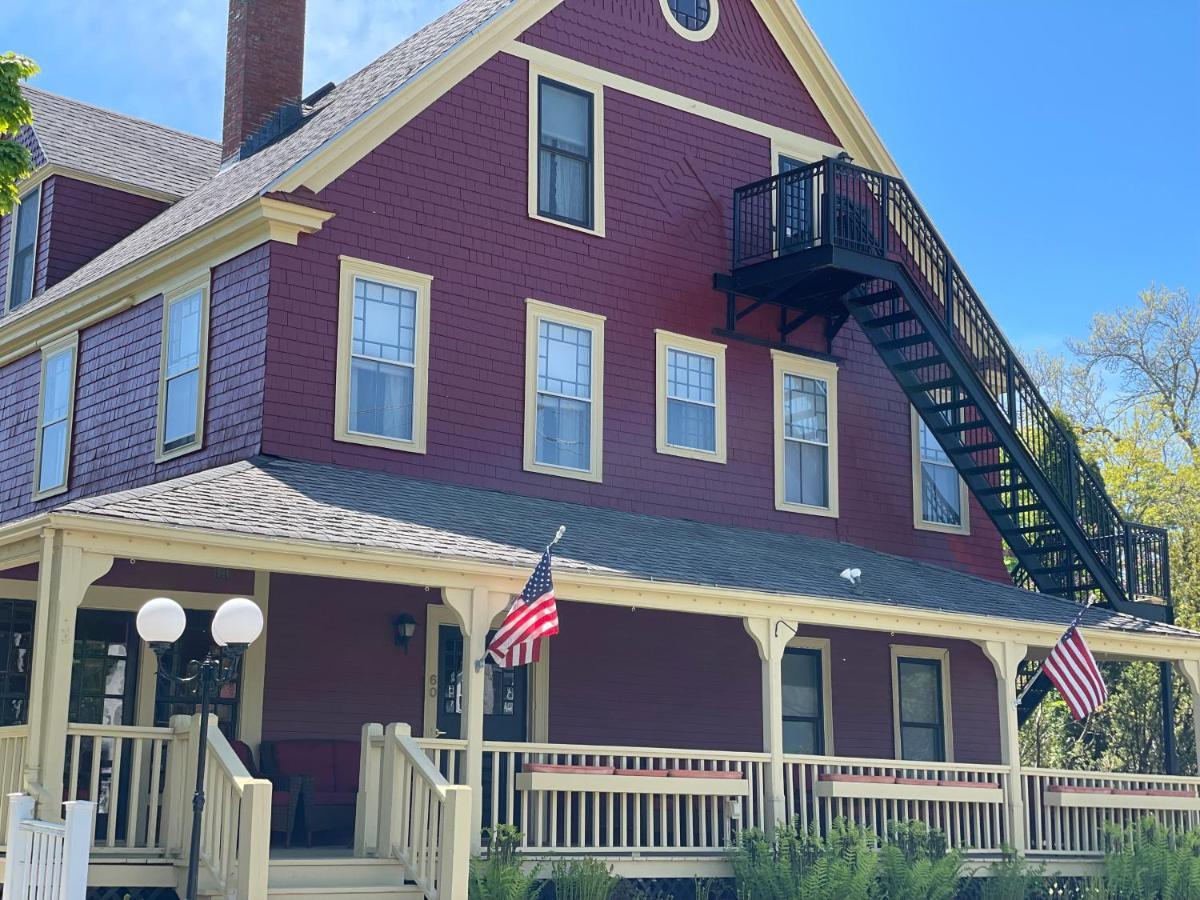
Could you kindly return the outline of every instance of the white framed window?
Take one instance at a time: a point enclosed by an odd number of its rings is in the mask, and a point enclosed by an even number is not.
[[[913,408],[911,414],[913,475],[914,526],[919,529],[957,534],[969,534],[969,490],[936,437]]]
[[[715,32],[719,19],[719,9],[718,0],[659,0],[662,11],[673,31],[688,40],[697,42],[708,39]]]
[[[431,275],[343,256],[341,268],[335,439],[343,441],[424,454],[426,447]]]
[[[785,648],[781,662],[781,682],[784,753],[831,756],[834,752],[830,663],[830,641],[826,639],[797,636],[790,640]]]
[[[658,329],[656,334],[656,450],[660,453],[723,463],[726,459],[726,412],[725,345]]]
[[[605,317],[530,299],[527,303],[526,368],[526,396],[524,466],[529,471],[599,482],[602,477],[604,324]]]
[[[954,758],[950,692],[950,666],[949,651],[941,648],[892,644],[891,651],[894,737],[896,759],[917,761],[952,762]]]
[[[529,67],[529,213],[531,217],[600,236],[605,233],[603,86],[542,69],[531,63]]]
[[[203,433],[208,351],[208,320],[210,275],[169,292],[164,298],[158,396],[156,462],[162,462],[199,449],[203,443]]]
[[[16,208],[11,213],[9,225],[9,235],[10,253],[8,263],[8,282],[6,296],[9,309],[15,309],[32,299],[35,277],[37,241],[39,233],[42,187],[40,183],[21,197]]]
[[[53,496],[67,490],[72,437],[78,348],[78,333],[74,333],[43,348],[35,455],[33,496],[35,500]]]
[[[835,517],[838,513],[837,367],[834,363],[772,349],[774,373],[775,487],[776,509]]]

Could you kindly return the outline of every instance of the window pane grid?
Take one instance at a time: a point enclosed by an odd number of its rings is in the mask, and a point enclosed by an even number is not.
[[[703,29],[710,19],[710,0],[669,0],[669,7],[676,20],[685,28],[692,31],[699,31]]]
[[[829,507],[829,462],[828,383],[822,379],[784,373],[783,377],[784,459],[785,501],[816,507]]]
[[[711,453],[716,451],[716,361],[714,357],[668,347],[666,373],[667,416],[666,443],[671,446]]]
[[[414,434],[414,396],[416,376],[417,292],[413,289],[357,277],[354,282],[351,334],[351,376],[348,429],[353,432],[411,441]]]
[[[593,335],[589,329],[567,325],[541,318],[538,323],[538,341],[535,462],[586,471],[591,468],[591,395]]]

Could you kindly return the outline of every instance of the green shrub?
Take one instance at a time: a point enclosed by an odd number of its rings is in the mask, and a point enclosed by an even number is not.
[[[541,888],[537,881],[537,868],[526,873],[517,854],[522,838],[521,832],[513,826],[502,825],[487,832],[488,850],[486,857],[472,859],[470,865],[468,892],[469,900],[533,900],[540,892]]]
[[[872,896],[889,900],[952,900],[957,893],[961,881],[962,855],[957,851],[947,851],[945,836],[937,830],[931,830],[922,822],[890,822],[888,826],[888,842],[879,850],[878,873]]]
[[[1200,833],[1194,830],[1178,831],[1166,828],[1153,818],[1147,817],[1125,829],[1111,827],[1106,831],[1107,847],[1104,865],[1103,890],[1113,900],[1200,900]]]
[[[743,832],[731,857],[738,900],[869,900],[876,874],[877,856],[866,831],[838,819],[823,838],[814,828],[807,833],[794,826],[777,827],[773,841],[757,829]]]
[[[611,866],[597,859],[586,859],[555,862],[552,869],[552,879],[555,891],[555,900],[610,900],[621,880],[618,876],[613,876]]]
[[[1018,855],[1014,849],[1006,846],[1002,850],[1002,859],[989,865],[988,877],[982,879],[979,896],[981,900],[1026,900],[1026,898],[1039,898],[1047,896],[1045,867],[1031,865]]]

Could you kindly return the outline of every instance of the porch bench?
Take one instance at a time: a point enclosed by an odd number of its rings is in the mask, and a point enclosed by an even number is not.
[[[531,791],[644,794],[658,794],[737,797],[748,795],[748,783],[741,772],[674,769],[626,769],[598,766],[580,766],[528,763],[516,777],[515,786],[517,790]]]
[[[283,832],[285,846],[290,848],[293,829],[300,804],[303,787],[303,779],[298,776],[289,776],[277,775],[267,780],[272,781],[273,788],[271,798],[271,833]],[[255,762],[251,748],[244,741],[236,740],[231,743],[231,747],[253,778],[266,778]]]
[[[999,783],[990,781],[972,781],[881,775],[864,775],[825,772],[819,774],[812,791],[816,797],[856,799],[939,801],[999,804],[1004,801],[1004,793]]]
[[[268,778],[285,777],[298,777],[302,779],[301,798],[301,815],[308,845],[311,846],[313,833],[338,830],[351,830],[354,826],[359,776],[360,747],[357,742],[322,738],[263,741],[260,751],[264,772]]]
[[[1172,789],[1135,789],[1098,786],[1054,784],[1047,786],[1043,794],[1043,802],[1046,807],[1057,808],[1090,808],[1168,810],[1200,810],[1200,796],[1195,791],[1186,788]]]

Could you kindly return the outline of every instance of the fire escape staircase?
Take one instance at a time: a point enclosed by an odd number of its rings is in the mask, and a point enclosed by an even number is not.
[[[1100,477],[1079,455],[1073,436],[1056,417],[903,180],[827,157],[819,162],[741,187],[734,192],[732,272],[715,276],[714,284],[729,298],[725,333],[736,333],[741,318],[766,304],[780,309],[780,339],[815,315],[826,318],[829,341],[850,317],[857,322],[1002,535],[1016,561],[1011,573],[1018,586],[1082,603],[1096,598],[1114,610],[1157,621],[1171,621],[1166,530],[1126,521],[1107,494]],[[1020,712],[1023,721],[1036,707],[1049,685],[1041,684],[1028,694]]]

